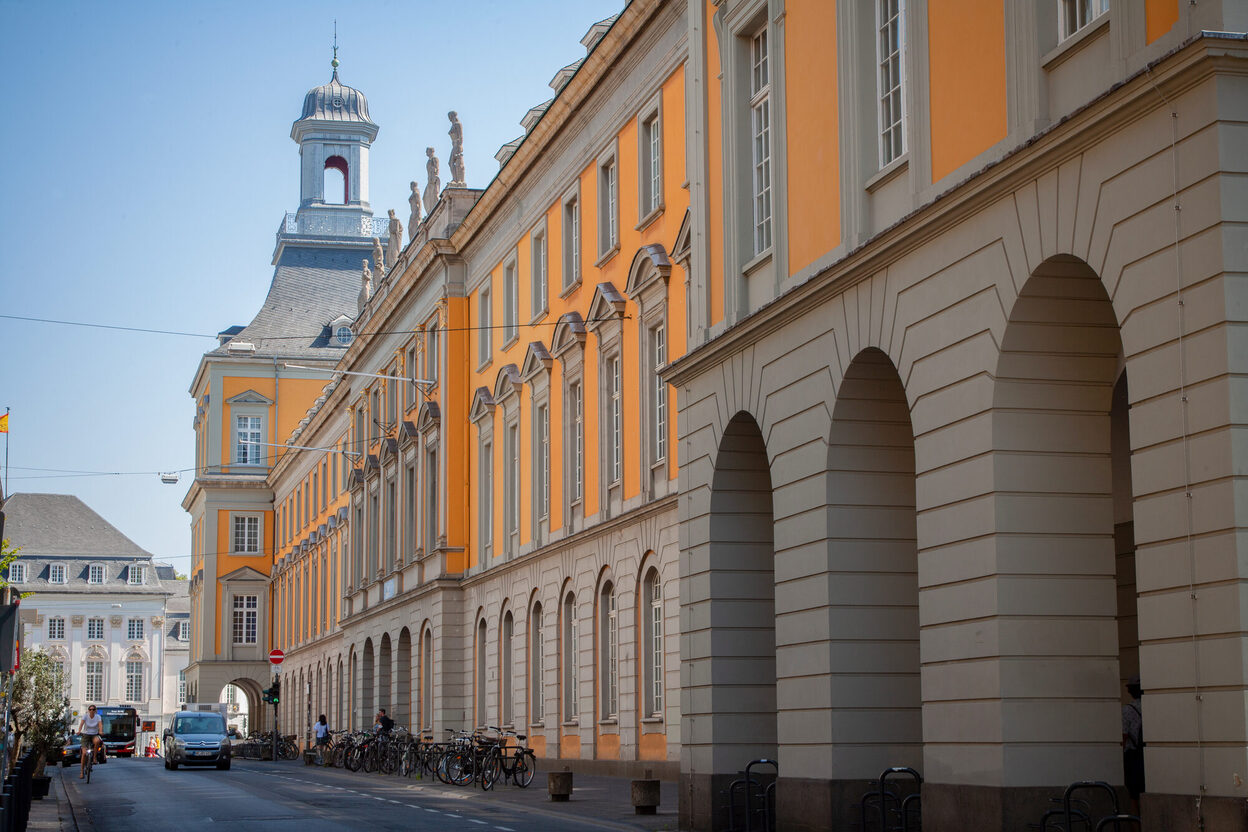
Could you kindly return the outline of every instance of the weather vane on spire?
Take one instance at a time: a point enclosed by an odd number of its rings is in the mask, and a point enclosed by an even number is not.
[[[337,55],[338,48],[337,43],[336,18],[334,24],[333,57],[331,64],[336,76],[337,69],[339,65],[339,61]]]

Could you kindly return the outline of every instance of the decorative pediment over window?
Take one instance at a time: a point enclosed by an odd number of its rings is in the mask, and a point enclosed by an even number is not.
[[[398,441],[391,437],[383,437],[380,444],[380,450],[379,457],[382,462],[386,462],[394,458],[398,453]]]
[[[107,661],[108,657],[107,652],[101,647],[97,645],[93,645],[86,650],[84,654],[84,661]]]
[[[691,214],[687,209],[673,245],[670,256],[672,261],[686,265],[691,255]]]
[[[469,415],[470,420],[474,423],[478,423],[483,419],[491,415],[495,406],[495,402],[491,393],[486,387],[479,387],[475,392]]]
[[[339,509],[337,514],[338,520],[340,524],[344,524],[347,522],[349,513],[347,506],[344,506]]]
[[[630,268],[626,291],[630,297],[635,297],[656,280],[661,279],[666,283],[670,276],[672,264],[663,245],[655,243],[643,246],[637,252]]]
[[[146,662],[150,661],[150,657],[142,645],[137,644],[131,646],[127,651],[122,661],[131,661]]]
[[[529,383],[541,373],[549,373],[553,362],[551,354],[540,341],[534,341],[529,344],[520,372],[520,377],[524,382]]]
[[[500,369],[497,375],[493,397],[494,401],[500,403],[509,397],[518,393],[522,383],[520,373],[515,364],[507,364]]]
[[[427,401],[423,403],[418,415],[417,426],[419,432],[424,433],[437,429],[440,424],[440,408],[436,401]]]
[[[226,574],[219,579],[222,581],[228,582],[251,581],[267,582],[268,576],[249,566],[243,566]]]
[[[52,646],[49,648],[45,647],[53,660],[59,662],[68,661],[69,657],[68,650],[62,645],[57,644]]]
[[[569,349],[574,346],[583,347],[587,333],[584,321],[578,312],[572,311],[562,315],[553,332],[551,352],[556,357],[562,356]]]
[[[609,281],[597,284],[589,309],[589,317],[586,326],[592,331],[606,323],[616,323],[622,319],[627,303],[626,299]]]
[[[400,445],[405,446],[416,440],[419,435],[419,431],[415,422],[404,420],[400,422],[398,434]]]
[[[378,456],[373,454],[369,454],[365,456],[364,465],[364,472],[367,473],[375,471],[380,468],[380,461]]]
[[[250,389],[225,400],[229,404],[252,404],[269,405],[274,404],[272,400],[252,389]]]

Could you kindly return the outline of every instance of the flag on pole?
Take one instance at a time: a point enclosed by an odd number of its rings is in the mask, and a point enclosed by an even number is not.
[[[6,413],[0,416],[0,433],[9,433],[8,420],[10,414]]]

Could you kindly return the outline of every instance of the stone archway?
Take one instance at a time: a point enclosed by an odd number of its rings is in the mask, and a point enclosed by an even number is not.
[[[412,642],[410,630],[405,626],[400,632],[397,651],[396,686],[394,708],[395,712],[393,717],[398,724],[406,726],[416,726],[412,713]]]

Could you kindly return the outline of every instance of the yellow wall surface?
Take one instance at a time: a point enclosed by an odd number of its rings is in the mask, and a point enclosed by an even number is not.
[[[232,550],[230,516],[231,510],[218,510],[217,515],[216,566],[218,579],[244,566],[248,566],[266,575],[271,573],[273,560],[270,554],[236,556],[229,554]],[[261,553],[272,553],[274,524],[272,511],[256,512],[247,509],[248,514],[260,513],[262,517]],[[223,608],[222,585],[219,579],[215,586],[215,607],[217,611],[217,622],[228,621]],[[214,653],[221,654],[221,629],[219,626],[214,634]]]
[[[1180,0],[1146,0],[1146,43],[1151,44],[1171,30],[1179,17],[1179,6]]]
[[[706,237],[709,248],[709,260],[706,277],[709,283],[710,306],[709,319],[712,325],[722,321],[724,314],[724,300],[722,236],[723,220],[722,201],[723,197],[722,118],[721,98],[722,94],[720,50],[713,19],[717,7],[711,3],[702,0],[705,4],[705,30],[707,73],[707,133],[708,145],[706,195],[709,208],[709,219]]]
[[[798,272],[838,245],[840,240],[839,130],[837,89],[836,0],[788,0],[786,7],[785,49],[786,116],[788,180],[789,274]]]
[[[939,180],[1006,137],[1008,127],[1007,122],[1004,10],[1002,0],[930,0],[928,7],[930,85],[930,127],[933,182]]]

